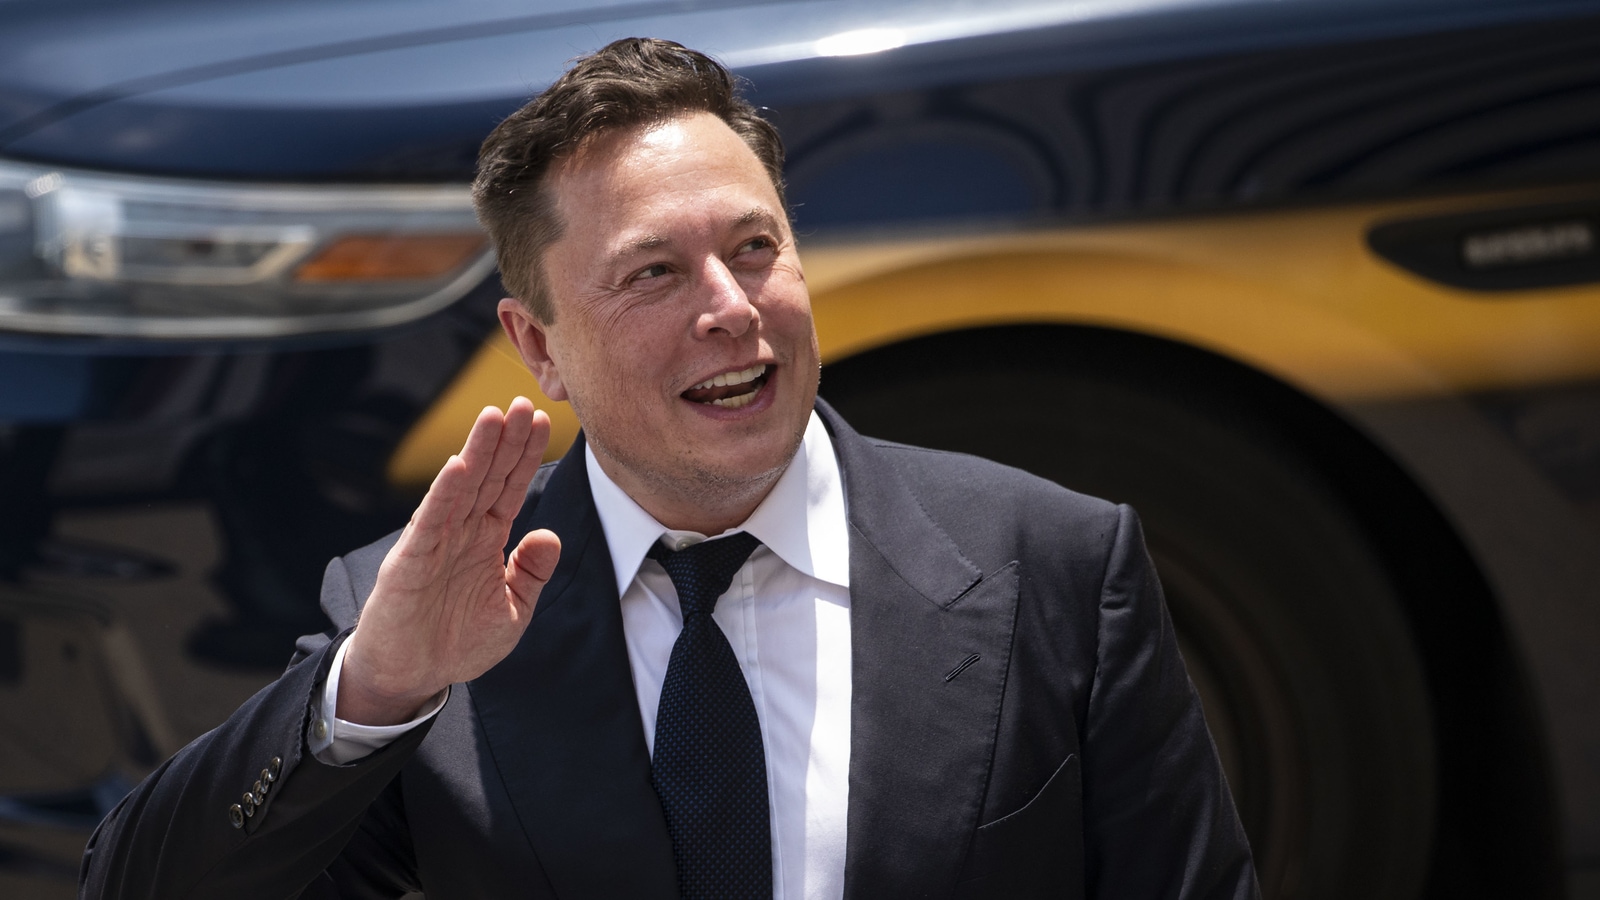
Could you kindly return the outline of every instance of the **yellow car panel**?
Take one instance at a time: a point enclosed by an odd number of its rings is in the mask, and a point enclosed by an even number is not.
[[[1570,200],[1599,190],[1538,191],[967,236],[933,237],[808,246],[803,254],[824,361],[833,361],[920,335],[983,327],[1032,323],[1098,326],[1148,334],[1203,348],[1248,365],[1332,403],[1420,397],[1572,380],[1600,375],[1600,287],[1590,285],[1485,294],[1436,284],[1397,267],[1370,251],[1364,235],[1377,222]],[[545,399],[504,336],[495,335],[409,435],[390,462],[389,477],[396,485],[424,486],[459,444],[479,410],[524,393],[551,414],[554,427],[548,458],[560,456],[578,431],[570,406]]]

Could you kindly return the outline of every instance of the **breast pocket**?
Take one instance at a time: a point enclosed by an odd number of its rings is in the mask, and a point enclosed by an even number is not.
[[[1036,795],[1018,810],[979,828],[954,896],[960,900],[978,900],[982,898],[1079,898],[1083,896],[1082,795],[1079,757],[1070,754]]]

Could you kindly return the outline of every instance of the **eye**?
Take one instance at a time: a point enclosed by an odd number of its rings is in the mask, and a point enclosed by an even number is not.
[[[663,263],[658,263],[640,270],[634,274],[630,280],[636,281],[657,278],[667,275],[669,273],[669,269],[667,265]]]
[[[752,239],[744,244],[738,249],[742,253],[766,250],[773,248],[775,244],[770,238],[762,236]]]

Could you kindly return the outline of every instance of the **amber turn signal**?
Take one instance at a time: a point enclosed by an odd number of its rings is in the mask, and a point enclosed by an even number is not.
[[[457,270],[478,256],[484,248],[485,239],[481,234],[436,234],[349,235],[337,239],[298,267],[293,280],[300,282],[425,280],[443,277]]]

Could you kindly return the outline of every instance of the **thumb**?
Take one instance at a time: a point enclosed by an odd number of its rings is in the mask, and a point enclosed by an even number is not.
[[[536,600],[538,593],[550,579],[559,560],[561,548],[560,539],[553,533],[545,528],[524,535],[513,550],[508,561],[505,574],[507,586],[519,598],[532,605]]]

